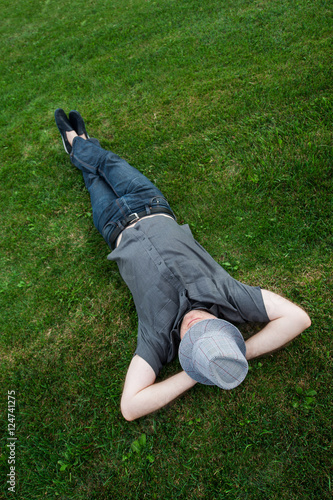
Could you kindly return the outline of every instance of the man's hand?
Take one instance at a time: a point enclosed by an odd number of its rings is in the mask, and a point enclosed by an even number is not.
[[[246,341],[246,358],[249,360],[274,351],[278,350],[297,336],[311,325],[311,320],[305,311],[296,305],[284,298],[272,292],[265,290],[261,290],[264,303],[270,322],[258,333]]]
[[[122,414],[126,420],[131,421],[159,409],[167,404],[195,385],[197,383],[192,379],[183,371],[161,382],[154,384],[156,377],[154,371],[151,367],[144,359],[137,355],[135,355],[130,363],[126,377],[121,402],[121,410]]]

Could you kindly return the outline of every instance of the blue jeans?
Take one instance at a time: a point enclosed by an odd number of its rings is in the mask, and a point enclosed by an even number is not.
[[[118,227],[124,229],[120,221],[133,213],[145,211],[149,215],[150,209],[162,207],[171,210],[170,206],[159,189],[140,172],[115,154],[102,148],[96,139],[85,140],[77,136],[73,142],[72,151],[70,157],[72,163],[82,171],[85,184],[89,192],[92,206],[94,224],[109,246],[111,246],[109,241],[113,231]]]

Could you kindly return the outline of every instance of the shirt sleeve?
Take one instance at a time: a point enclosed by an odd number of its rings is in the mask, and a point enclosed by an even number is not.
[[[260,287],[247,285],[238,281],[230,277],[227,288],[225,288],[225,292],[227,300],[231,306],[230,311],[226,311],[225,318],[230,321],[243,322],[269,322]],[[232,317],[228,318],[229,313]]]
[[[138,331],[137,346],[134,354],[138,355],[146,361],[152,368],[157,376],[161,370],[163,366],[167,362],[165,354],[165,348],[162,344],[161,340],[156,335],[148,334],[143,326],[139,320]]]

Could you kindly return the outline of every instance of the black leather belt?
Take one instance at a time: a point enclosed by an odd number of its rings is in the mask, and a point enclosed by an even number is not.
[[[112,232],[109,240],[112,251],[115,247],[116,241],[120,233],[127,227],[133,223],[137,222],[138,220],[150,215],[161,214],[167,214],[175,218],[173,213],[170,209],[159,207],[161,208],[150,208],[150,212],[148,213],[145,211],[131,214],[120,221],[121,227],[116,227]]]

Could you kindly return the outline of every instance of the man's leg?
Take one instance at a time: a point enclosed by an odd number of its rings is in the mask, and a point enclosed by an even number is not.
[[[68,138],[72,146],[70,157],[73,164],[82,171],[85,183],[90,195],[93,212],[94,224],[108,244],[112,232],[118,227],[122,228],[120,221],[133,213],[145,212],[149,215],[151,208],[166,208],[171,210],[161,191],[139,171],[115,154],[102,148],[96,139],[87,139],[68,133]]]
[[[163,196],[161,192],[140,172],[114,153],[106,150],[102,148],[96,139],[91,139],[85,140],[80,137],[75,137],[73,141],[73,146],[70,158],[73,164],[81,170],[98,175],[108,184],[118,198],[124,196],[130,192],[134,184],[142,186],[147,190],[151,190],[156,194]]]

